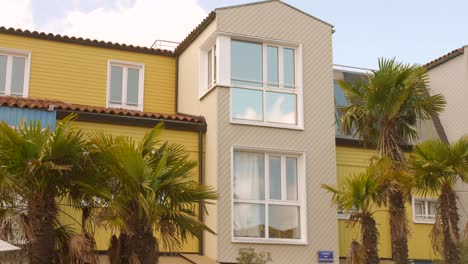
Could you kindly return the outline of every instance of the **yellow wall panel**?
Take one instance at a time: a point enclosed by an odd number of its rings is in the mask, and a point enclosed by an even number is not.
[[[347,147],[337,146],[336,150],[337,160],[337,181],[339,184],[344,182],[345,179],[365,170],[365,168],[369,165],[370,161],[375,154],[375,150],[353,147]],[[432,224],[414,224],[413,217],[412,208],[410,204],[406,204],[407,215],[411,232],[408,243],[409,249],[409,254],[411,259],[423,259],[427,260],[438,259],[432,248],[429,236]],[[387,208],[379,208],[375,207],[375,216],[379,233],[379,256],[382,258],[391,258],[391,246],[389,220]],[[347,220],[339,220],[339,235],[340,257],[346,257],[352,240],[360,241],[359,225],[353,227]]]
[[[30,97],[53,99],[72,103],[106,107],[108,60],[118,60],[145,64],[144,101],[144,111],[171,114],[175,114],[175,58],[171,57],[112,49],[95,47],[75,44],[2,34],[0,34],[0,48],[7,48],[27,51],[31,52]]]

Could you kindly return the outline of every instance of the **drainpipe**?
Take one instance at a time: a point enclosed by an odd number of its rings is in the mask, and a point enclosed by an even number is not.
[[[203,132],[199,130],[199,154],[198,158],[199,180],[199,184],[203,184]],[[204,231],[200,231],[199,238],[199,255],[203,255],[204,253]],[[203,223],[203,203],[201,200],[199,203],[199,221]]]

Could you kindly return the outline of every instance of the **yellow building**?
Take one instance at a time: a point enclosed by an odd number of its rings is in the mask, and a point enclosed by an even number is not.
[[[200,162],[202,158],[202,135],[206,130],[206,125],[203,117],[177,113],[175,107],[176,58],[172,52],[155,49],[100,42],[92,40],[33,32],[0,28],[0,114],[4,120],[14,125],[21,119],[40,119],[42,123],[54,126],[55,121],[75,112],[78,116],[76,125],[86,131],[105,131],[113,134],[141,138],[151,128],[162,121],[167,129],[162,133],[163,140],[183,145],[195,161]],[[97,230],[96,237],[98,250],[106,250],[110,234],[104,230]],[[198,253],[200,249],[198,239],[193,237],[183,248],[183,252]],[[194,179],[200,180],[201,172],[200,167],[193,170]],[[62,215],[63,223],[74,224],[74,220]],[[74,215],[78,216],[78,212],[68,212]]]

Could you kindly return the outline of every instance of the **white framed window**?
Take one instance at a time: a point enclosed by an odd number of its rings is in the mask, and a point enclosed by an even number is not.
[[[305,169],[304,157],[303,153],[266,150],[234,147],[232,151],[232,231],[233,242],[252,243],[307,244],[306,218]]]
[[[30,62],[31,58],[31,53],[26,51],[22,51],[3,48],[0,48],[0,95],[14,96],[18,96],[27,97],[29,93]]]
[[[109,60],[108,65],[108,90],[107,107],[114,108],[120,108],[143,111],[144,80],[144,64],[112,60]]]
[[[349,220],[352,214],[356,212],[358,212],[357,211],[353,205],[353,207],[352,209],[346,212],[345,211],[343,208],[344,207],[339,206],[337,210],[338,219],[343,220]]]
[[[301,50],[299,46],[271,44],[267,42],[254,42],[242,40],[231,39],[230,47],[231,53],[230,65],[231,75],[231,122],[236,123],[256,125],[302,129],[302,83]]]
[[[217,61],[216,48],[216,44],[215,44],[208,50],[207,55],[207,80],[206,89],[209,90],[213,88],[217,83]]]
[[[426,198],[417,198],[413,197],[412,205],[413,211],[413,219],[414,223],[419,223],[434,224],[435,222],[435,216],[438,203],[436,199]]]

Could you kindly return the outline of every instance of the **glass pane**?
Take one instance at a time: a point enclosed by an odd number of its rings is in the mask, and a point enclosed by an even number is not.
[[[269,207],[269,237],[272,238],[295,239],[300,239],[300,226],[299,211],[299,207],[295,206],[271,205]]]
[[[122,101],[122,88],[123,72],[123,68],[121,67],[115,66],[111,66],[111,70],[110,91],[110,102],[113,103],[121,103]]]
[[[262,204],[254,204],[234,203],[234,233],[235,237],[265,237],[265,206]]]
[[[287,186],[286,184],[287,190],[287,200],[298,200],[298,191],[297,170],[297,158],[288,158],[290,157],[286,158],[286,180]]]
[[[278,63],[279,65],[278,58],[278,48],[269,46],[267,48],[267,79],[268,85],[273,86],[278,86],[279,78],[278,74],[279,68]]]
[[[234,191],[234,198],[237,199],[260,200],[264,200],[265,196],[264,171],[264,154],[259,153],[237,152],[234,152],[233,175]]]
[[[211,86],[212,84],[212,65],[213,67],[212,62],[212,51],[211,49],[208,53],[208,86]]]
[[[267,92],[266,107],[266,120],[272,122],[288,124],[296,124],[296,95],[292,94],[279,93],[271,92]]]
[[[263,106],[262,91],[234,88],[232,88],[232,106],[231,112],[234,119],[259,120],[263,120]]]
[[[270,199],[281,199],[281,157],[277,156],[270,156],[269,159],[269,175],[270,195]]]
[[[349,105],[344,93],[341,87],[335,82],[334,85],[334,92],[335,106],[338,107],[348,106]]]
[[[232,83],[235,84],[255,86],[262,86],[263,78],[263,67],[262,44],[253,43],[249,42],[237,41],[231,41],[231,73]]]
[[[283,61],[284,81],[284,86],[287,87],[294,88],[295,84],[295,64],[294,53],[294,49],[290,49],[287,48],[283,49]]]
[[[7,56],[1,55],[0,56],[0,94],[4,94],[5,93],[6,77],[6,70],[7,60]]]
[[[213,67],[214,83],[212,84],[216,84],[217,82],[217,64],[216,59],[217,61],[216,52],[216,46],[214,46],[213,49],[213,58],[214,56],[213,61],[214,67]]]
[[[127,89],[127,104],[132,105],[138,105],[139,81],[139,70],[137,69],[128,68]]]
[[[435,217],[435,215],[437,207],[437,203],[435,202],[428,202],[428,213],[430,217]]]
[[[13,57],[12,64],[12,69],[11,90],[11,94],[14,95],[23,95],[24,82],[25,74],[25,66],[26,60],[25,58],[17,57]]]
[[[425,214],[424,206],[424,202],[416,201],[414,204],[415,215],[417,216],[421,216]]]

